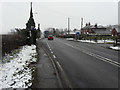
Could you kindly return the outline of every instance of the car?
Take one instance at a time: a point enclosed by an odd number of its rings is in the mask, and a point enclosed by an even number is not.
[[[55,38],[51,35],[49,35],[48,38],[48,40],[53,40]]]

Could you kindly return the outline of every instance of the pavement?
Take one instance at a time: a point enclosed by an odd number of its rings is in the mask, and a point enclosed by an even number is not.
[[[56,74],[56,72],[51,61],[50,60],[50,59],[47,54],[46,54],[44,50],[40,44],[39,40],[37,43],[37,44],[39,56],[39,59],[37,63],[32,65],[36,67],[35,77],[34,75],[34,81],[32,87],[33,88],[60,88],[60,87]]]

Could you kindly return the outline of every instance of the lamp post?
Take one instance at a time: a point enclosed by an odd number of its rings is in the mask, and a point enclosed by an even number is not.
[[[68,18],[68,35],[70,31],[70,18]]]

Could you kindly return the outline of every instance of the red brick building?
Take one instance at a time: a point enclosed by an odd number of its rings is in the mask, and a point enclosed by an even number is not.
[[[118,34],[117,30],[114,28],[112,31],[112,36],[119,36],[116,34]]]
[[[113,28],[112,32],[112,36],[119,36],[120,38],[120,27],[118,26],[117,28]]]
[[[87,25],[81,29],[81,34],[84,35],[111,35],[111,31],[109,30],[105,27],[101,26],[97,26],[97,24],[93,25],[90,25],[90,22],[89,24],[85,24]]]

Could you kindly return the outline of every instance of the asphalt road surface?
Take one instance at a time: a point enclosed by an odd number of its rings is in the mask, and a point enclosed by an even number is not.
[[[54,54],[54,56],[58,61],[63,69],[66,75],[70,81],[70,84],[71,82],[73,88],[118,88],[118,74],[119,76],[118,70],[119,66],[118,55],[118,51],[113,50],[102,47],[101,44],[93,44],[80,42],[74,41],[68,41],[65,39],[54,38],[56,39],[52,40],[43,39],[42,42],[43,43],[48,46],[51,50],[52,54]]]

